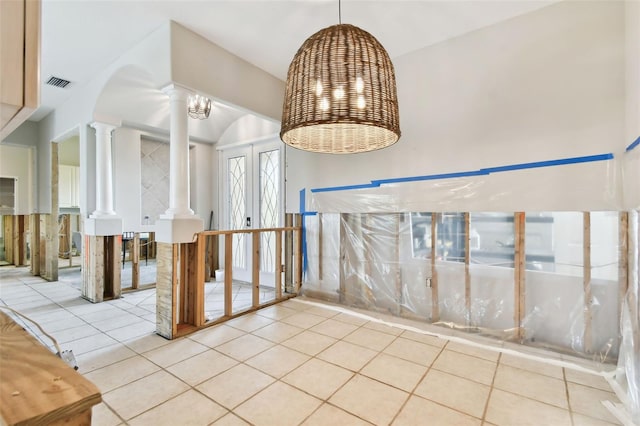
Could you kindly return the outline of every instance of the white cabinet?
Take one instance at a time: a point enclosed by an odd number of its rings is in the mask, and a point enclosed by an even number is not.
[[[59,184],[58,188],[59,198],[59,207],[63,208],[66,207],[79,207],[79,166],[59,165]]]

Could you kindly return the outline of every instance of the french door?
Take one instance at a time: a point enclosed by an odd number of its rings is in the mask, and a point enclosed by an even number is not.
[[[284,185],[283,155],[284,153],[283,144],[278,140],[240,147],[224,149],[222,153],[223,212],[224,228],[231,230],[254,228],[269,228],[282,226],[284,205],[283,201]],[[233,280],[252,282],[252,243],[251,234],[234,234],[233,245]],[[263,233],[260,242],[260,285],[275,286],[275,233]]]

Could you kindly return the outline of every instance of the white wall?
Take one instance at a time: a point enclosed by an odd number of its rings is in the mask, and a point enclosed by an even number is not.
[[[32,213],[33,209],[33,203],[32,205],[34,187],[33,182],[33,165],[34,149],[31,147],[0,144],[0,177],[16,178],[16,194],[14,214],[21,215],[26,215]]]
[[[298,191],[302,188],[314,188],[368,183],[370,180],[466,171],[513,164],[609,153],[621,156],[625,146],[624,129],[625,102],[624,97],[624,4],[620,2],[562,2],[542,9],[394,59],[399,95],[402,136],[396,146],[377,152],[345,156],[314,154],[288,149],[288,211],[298,211]],[[619,204],[619,188],[610,185],[618,185],[618,166],[591,163],[587,165],[536,169],[492,177],[490,195],[506,197],[512,205],[533,198],[542,203],[537,209],[611,209]],[[429,187],[417,191],[406,191],[401,194],[409,203],[415,198],[428,197]],[[489,198],[476,198],[476,210],[491,211],[495,207]],[[465,185],[488,181],[486,177],[468,179]],[[551,172],[554,179],[544,179],[545,186],[536,184]],[[567,199],[581,201],[579,206],[567,205]],[[342,197],[348,198],[358,191],[346,191]]]

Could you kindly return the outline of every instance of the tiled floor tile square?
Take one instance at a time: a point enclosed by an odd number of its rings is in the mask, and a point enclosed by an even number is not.
[[[231,409],[243,402],[275,381],[273,378],[253,368],[243,364],[239,364],[203,383],[197,386],[197,389],[224,407]]]
[[[314,356],[337,341],[336,339],[307,330],[281,343],[282,345],[309,355]]]
[[[611,388],[607,381],[602,376],[579,371],[568,368],[565,369],[566,378],[567,382],[575,383],[595,388],[609,392],[611,392]]]
[[[140,318],[134,315],[130,314],[125,311],[120,310],[120,313],[116,316],[106,319],[99,321],[91,322],[92,326],[102,331],[107,331],[126,326],[134,324],[140,321]]]
[[[133,324],[110,330],[105,333],[118,341],[123,342],[142,336],[154,334],[156,330],[156,324],[146,321],[142,320]]]
[[[250,313],[225,322],[225,325],[247,332],[251,332],[258,329],[273,323],[273,320],[256,314],[257,313]]]
[[[274,343],[256,336],[248,334],[230,341],[217,347],[216,350],[225,354],[239,361],[243,361],[275,345]]]
[[[431,335],[417,332],[409,330],[405,330],[401,335],[402,337],[441,348],[445,346],[449,342],[448,340]]]
[[[360,375],[356,375],[340,389],[330,398],[329,402],[361,418],[378,425],[389,424],[399,411],[407,399],[409,394],[392,387]]]
[[[353,372],[321,360],[313,358],[281,379],[283,381],[302,390],[323,400],[327,399],[330,396],[353,376]]]
[[[193,390],[189,390],[162,404],[128,421],[130,426],[139,426],[152,425],[156,426],[193,425],[206,425],[225,415],[227,410],[201,394]]]
[[[617,420],[602,403],[602,401],[611,401],[615,403],[620,402],[615,394],[598,389],[569,382],[567,384],[569,396],[569,403],[572,411],[591,417],[613,423],[617,423]]]
[[[427,366],[431,365],[441,351],[441,348],[401,337],[399,337],[383,350],[383,352],[412,362]]]
[[[429,426],[449,426],[453,425],[460,426],[479,426],[482,424],[481,420],[472,417],[427,400],[421,398],[417,396],[411,396],[409,400],[402,410],[393,422],[393,426],[413,426],[424,423],[427,418]]]
[[[273,305],[269,307],[258,310],[256,314],[275,320],[280,320],[287,317],[295,314],[300,311],[286,307],[282,304]]]
[[[274,377],[279,378],[306,362],[310,357],[297,351],[287,348],[283,346],[277,345],[245,361],[245,363],[253,367]]]
[[[273,342],[279,343],[292,337],[302,332],[304,329],[295,326],[280,322],[275,322],[257,330],[252,333],[253,334]]]
[[[192,357],[177,363],[167,368],[168,371],[187,383],[192,386],[194,386],[236,365],[239,362],[212,349],[210,349]]]
[[[246,426],[251,425],[230,412],[229,413],[213,423],[212,422],[212,426]]]
[[[121,424],[122,420],[109,408],[103,403],[93,406],[92,409],[91,426],[115,426]]]
[[[327,361],[345,368],[352,371],[357,372],[372,359],[378,352],[347,342],[339,341],[316,356],[318,358]]]
[[[345,313],[341,313],[331,318],[332,319],[343,322],[351,324],[358,326],[362,326],[368,322],[368,320],[354,315],[352,315]]]
[[[577,413],[573,412],[572,414],[573,422],[573,426],[610,426],[619,425],[622,423],[615,422],[617,423],[612,423],[590,417]]]
[[[234,412],[241,417],[256,425],[277,425],[281,426],[292,425],[298,425],[314,411],[315,411],[322,402],[318,399],[311,396],[295,388],[281,382],[277,382],[263,390],[235,409]]]
[[[469,345],[457,342],[449,342],[446,347],[446,349],[488,360],[493,362],[497,362],[500,352],[486,349],[478,347],[473,345]]]
[[[423,381],[419,384],[414,393],[417,395],[456,410],[478,418],[482,418],[486,403],[489,395],[490,387],[436,370],[432,369],[427,374]]]
[[[548,425],[561,426],[565,425],[570,426],[571,422],[569,411],[524,397],[497,389],[493,389],[490,396],[489,403],[486,415],[486,420],[497,425],[509,425],[516,424],[524,426],[531,425],[531,426]]]
[[[122,344],[118,343],[76,356],[77,363],[79,367],[79,372],[84,374],[131,357],[136,355],[136,353]]]
[[[313,413],[309,418],[302,423],[303,426],[325,426],[329,425],[362,426],[369,426],[371,424],[343,410],[328,404],[323,404],[320,408]]]
[[[137,355],[85,374],[86,378],[98,386],[101,392],[105,393],[158,371],[161,368],[144,358]]]
[[[172,342],[172,341],[160,336],[156,334],[150,334],[133,338],[124,342],[123,343],[132,350],[138,353],[143,353],[160,347],[168,344]]]
[[[59,344],[61,344],[72,341],[91,336],[98,334],[103,334],[99,330],[85,323],[79,326],[65,329],[50,333],[55,337]]]
[[[142,355],[162,367],[166,367],[174,364],[209,349],[208,347],[188,339],[183,338],[174,341],[169,345],[163,346],[144,353]]]
[[[341,339],[352,332],[358,328],[358,326],[331,319],[327,319],[327,320],[316,325],[310,328],[310,331],[312,331],[328,336],[338,339]]]
[[[229,326],[225,324],[218,324],[220,325],[213,326],[197,332],[188,336],[188,338],[195,341],[210,347],[214,348],[238,337],[246,334],[246,333],[238,329]]]
[[[405,330],[399,327],[395,327],[374,321],[370,321],[363,325],[363,328],[374,330],[395,336],[401,335]]]
[[[427,371],[427,367],[423,365],[418,364],[393,356],[382,353],[380,353],[367,364],[359,373],[411,393],[415,387]]]
[[[359,345],[376,351],[380,351],[389,345],[396,337],[392,335],[369,329],[363,328],[359,328],[343,338],[344,341]]]
[[[445,349],[440,354],[431,367],[455,375],[479,382],[484,384],[491,385],[496,367],[496,363],[475,357],[458,353],[453,351],[449,351]]]
[[[296,314],[287,317],[281,320],[281,322],[289,324],[298,327],[302,328],[307,329],[322,322],[326,320],[326,318],[322,316],[311,314],[305,311],[306,312],[300,312]]]
[[[497,370],[496,376],[494,382],[494,387],[503,390],[521,395],[538,401],[557,406],[560,408],[568,409],[565,384],[563,380],[557,379],[525,370],[519,369],[504,365],[500,365]]]
[[[86,337],[59,344],[63,351],[68,349],[72,350],[76,356],[102,348],[118,343],[116,340],[103,333],[99,333]]]
[[[562,367],[517,356],[503,353],[500,359],[500,364],[522,369],[564,380],[564,377]]]
[[[329,309],[328,305],[327,307],[319,306],[313,306],[308,309],[304,312],[311,314],[321,316],[326,318],[330,318],[339,314],[340,312],[336,310],[330,309]]]
[[[181,393],[185,392],[189,387],[184,383],[164,371],[157,372],[107,393],[103,394],[103,400],[122,417],[126,420],[130,419],[144,412],[153,407],[166,401]]]

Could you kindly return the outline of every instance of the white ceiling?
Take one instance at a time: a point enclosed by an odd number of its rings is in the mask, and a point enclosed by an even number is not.
[[[286,1],[264,0],[209,0],[205,1],[175,0],[152,1],[148,0],[42,0],[42,53],[41,76],[43,83],[52,75],[69,80],[73,83],[65,89],[42,85],[41,107],[31,116],[31,121],[39,121],[53,109],[67,100],[96,74],[166,21],[173,20],[283,80],[292,57],[305,39],[322,28],[338,23],[338,0],[308,0]],[[372,33],[385,47],[392,58],[548,5],[558,0],[533,1],[529,0],[438,0],[434,1],[422,0],[407,1],[399,0],[342,0],[342,22],[356,25]]]

